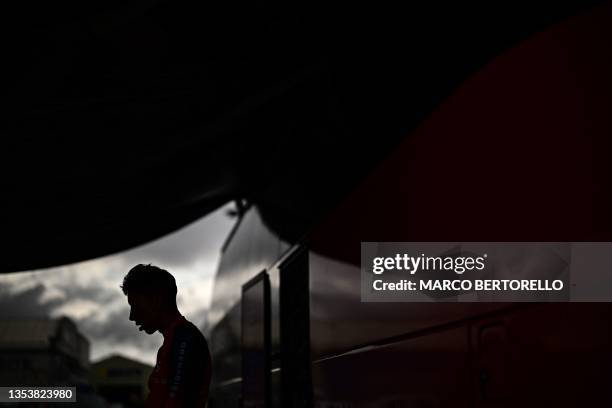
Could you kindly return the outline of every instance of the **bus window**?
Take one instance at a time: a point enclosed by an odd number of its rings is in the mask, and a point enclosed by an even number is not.
[[[268,274],[264,271],[242,286],[242,307],[241,312],[242,324],[242,395],[244,408],[269,408],[269,360],[270,338],[270,292]]]

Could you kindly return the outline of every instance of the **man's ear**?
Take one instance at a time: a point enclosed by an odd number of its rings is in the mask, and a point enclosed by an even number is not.
[[[148,295],[147,303],[149,304],[149,310],[155,314],[159,312],[160,308],[160,304],[161,304],[159,295],[152,293]]]

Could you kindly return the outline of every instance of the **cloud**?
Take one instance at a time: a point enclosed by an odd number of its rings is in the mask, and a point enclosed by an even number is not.
[[[54,310],[63,304],[62,300],[57,298],[44,300],[43,296],[45,292],[45,287],[41,283],[24,290],[14,292],[10,290],[8,286],[0,286],[0,318],[6,319],[9,318],[13,319],[26,318],[42,318],[51,316]]]
[[[159,265],[167,269],[190,267],[202,259],[209,259],[218,257],[221,246],[235,221],[226,214],[229,209],[233,208],[233,204],[228,204],[218,210],[174,233],[152,242],[117,255],[123,259],[126,264],[133,265],[140,263],[151,263]]]
[[[73,281],[64,282],[61,285],[57,283],[53,284],[53,289],[61,293],[64,300],[69,303],[79,301],[81,300],[101,304],[106,304],[117,298],[117,297],[120,292],[121,294],[118,283],[115,288],[111,288],[95,280],[91,279],[87,284],[77,280]]]

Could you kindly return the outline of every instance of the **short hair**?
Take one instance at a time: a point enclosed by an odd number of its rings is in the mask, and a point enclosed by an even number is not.
[[[166,297],[168,301],[176,303],[177,288],[175,278],[166,270],[150,264],[146,265],[142,264],[138,264],[131,269],[124,278],[121,287],[125,295],[134,294],[159,294]]]

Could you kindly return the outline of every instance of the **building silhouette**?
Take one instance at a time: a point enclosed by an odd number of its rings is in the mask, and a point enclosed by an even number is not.
[[[75,387],[76,403],[52,403],[56,408],[73,406],[88,408],[106,408],[107,404],[94,391],[89,379],[90,364],[89,359],[90,344],[88,339],[78,331],[76,324],[67,317],[54,318],[0,319],[0,385],[5,386],[37,387],[56,386]],[[42,407],[49,405],[44,402],[36,403],[30,402],[27,407]],[[6,407],[23,406],[23,403],[6,404]]]
[[[142,407],[148,393],[148,378],[154,367],[127,358],[119,355],[113,355],[92,364],[91,371],[91,382],[98,395],[100,395],[109,403],[125,407]]]
[[[79,332],[74,322],[65,316],[57,319],[44,318],[36,319],[10,319],[0,320],[0,383],[4,386],[77,386],[88,384],[89,356],[90,343],[87,338]]]

